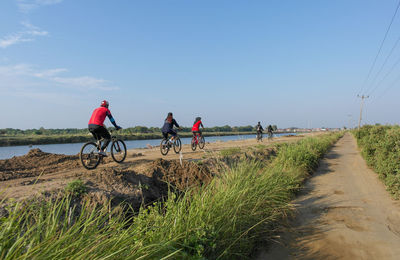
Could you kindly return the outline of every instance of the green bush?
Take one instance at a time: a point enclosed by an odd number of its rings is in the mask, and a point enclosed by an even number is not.
[[[381,126],[377,125],[375,126],[367,125],[362,127],[359,131],[352,131],[357,140],[358,144],[361,149],[361,153],[370,167],[374,169],[375,172],[379,174],[380,179],[385,183],[388,191],[392,194],[394,198],[399,199],[400,197],[400,126]]]

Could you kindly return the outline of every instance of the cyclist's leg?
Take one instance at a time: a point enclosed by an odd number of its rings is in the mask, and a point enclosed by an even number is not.
[[[177,132],[174,130],[172,129],[167,133],[171,135],[171,140],[173,141],[177,135]]]
[[[168,141],[168,133],[164,132],[162,132],[163,138],[167,139]]]
[[[99,141],[101,139],[101,135],[99,134],[98,130],[100,126],[96,125],[89,125],[88,130],[89,128],[89,130],[92,134],[96,141]]]
[[[104,138],[104,142],[101,148],[102,151],[105,151],[107,147],[111,140],[111,136],[107,129],[105,127],[101,126],[98,129],[97,133],[103,138]]]

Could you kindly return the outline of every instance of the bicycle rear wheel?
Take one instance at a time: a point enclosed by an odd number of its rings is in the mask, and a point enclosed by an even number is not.
[[[191,147],[192,151],[195,151],[197,146],[196,142],[196,138],[194,137],[192,137],[191,143]]]
[[[95,142],[89,142],[85,144],[84,144],[80,152],[80,159],[82,164],[85,168],[90,170],[96,168],[100,162],[101,161],[101,157],[98,152],[98,148]]]
[[[203,149],[205,145],[205,138],[202,136],[200,136],[199,139],[199,143],[198,144],[200,149]]]
[[[180,152],[182,148],[182,144],[180,138],[178,137],[177,136],[174,140],[174,149],[175,153],[179,153]]]
[[[113,160],[119,163],[123,162],[125,160],[127,153],[126,146],[124,142],[122,140],[118,139],[114,141],[113,140],[111,147],[111,153]]]
[[[167,155],[169,151],[170,148],[168,144],[168,140],[164,138],[164,139],[161,140],[160,147],[160,151],[162,155]]]

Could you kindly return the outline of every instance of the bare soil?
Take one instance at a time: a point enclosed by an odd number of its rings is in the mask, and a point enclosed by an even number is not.
[[[258,144],[266,145],[278,142],[290,142],[302,139],[303,135],[294,137],[283,137],[275,138],[271,141],[266,140],[262,143],[257,143],[255,139],[223,142],[207,143],[204,150],[191,151],[190,145],[184,145],[181,154],[176,154],[172,151],[166,156],[161,155],[158,147],[152,147],[145,149],[137,149],[129,150],[126,160],[120,164],[115,163],[110,156],[104,159],[97,169],[90,171],[83,168],[80,163],[78,154],[71,156],[46,153],[34,148],[26,155],[5,160],[0,160],[0,201],[4,198],[18,200],[23,200],[43,195],[50,196],[63,191],[66,185],[70,182],[77,179],[83,180],[88,189],[87,198],[96,202],[101,202],[111,200],[116,203],[126,201],[136,208],[143,204],[151,203],[166,196],[170,185],[175,189],[184,190],[185,188],[207,184],[220,169],[216,167],[228,166],[243,156],[267,160],[274,152],[272,149],[263,149],[265,152],[259,152],[260,149],[247,149]],[[243,153],[224,158],[218,155],[220,150],[237,147],[242,148]]]
[[[296,209],[295,216],[289,221],[288,226],[270,247],[262,249],[255,259],[400,259],[400,202],[392,199],[377,175],[368,167],[358,151],[355,139],[350,134],[346,134],[333,148],[322,162],[316,174],[308,180],[302,193],[293,203]]]

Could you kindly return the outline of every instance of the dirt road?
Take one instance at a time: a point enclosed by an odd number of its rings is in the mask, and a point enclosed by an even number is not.
[[[273,244],[270,248],[263,250],[256,259],[400,259],[400,203],[391,199],[383,184],[379,180],[377,174],[369,169],[357,149],[356,141],[350,134],[346,134],[333,148],[322,162],[316,174],[308,180],[302,193],[294,202],[296,209],[295,217],[290,222],[289,226]]]

